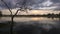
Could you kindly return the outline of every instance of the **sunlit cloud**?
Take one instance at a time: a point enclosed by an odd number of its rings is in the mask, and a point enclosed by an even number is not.
[[[43,4],[43,6],[49,6],[53,4],[54,3],[49,0],[47,0],[41,4]]]

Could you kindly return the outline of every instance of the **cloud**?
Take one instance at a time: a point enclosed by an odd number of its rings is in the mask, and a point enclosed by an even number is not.
[[[60,0],[51,0],[51,2],[58,3],[60,3]]]
[[[42,3],[44,7],[45,6],[49,6],[53,4],[54,3],[49,0],[46,1]]]
[[[4,0],[8,5],[10,8],[14,8],[23,7],[24,4],[27,8],[36,9],[60,9],[59,5],[60,7],[60,0]],[[6,7],[0,0],[0,8],[3,7],[1,8],[6,8]]]
[[[51,0],[46,0],[43,2],[35,6],[35,7],[37,7],[37,8],[34,9],[57,9],[57,10],[60,9],[59,7],[60,7],[60,2],[57,1],[56,3],[55,1],[51,1]],[[39,6],[38,5],[39,5]],[[38,7],[37,6],[38,6]]]

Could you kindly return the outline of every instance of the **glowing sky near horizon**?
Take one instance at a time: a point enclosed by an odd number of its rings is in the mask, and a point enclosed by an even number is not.
[[[24,12],[18,12],[18,14],[35,14],[33,15],[38,14],[42,14],[55,13],[60,13],[60,0],[8,0],[4,0],[11,9],[12,7],[13,11],[12,11],[14,15],[15,11],[15,8],[18,8],[24,6],[22,5],[24,1],[25,1],[25,6],[30,9],[34,9],[32,11],[28,11],[28,13]],[[1,0],[0,1],[0,11],[2,9],[6,9],[7,7],[3,4],[5,3],[1,2]],[[8,14],[6,15],[10,14],[8,11],[8,10],[3,10],[3,14]],[[56,10],[57,11],[52,11],[48,9]],[[34,10],[36,9],[41,9],[39,10]],[[44,10],[41,10],[42,9]]]
[[[28,11],[28,13],[24,12],[20,12],[20,10],[17,15],[39,15],[51,13],[57,14],[60,13],[60,11],[56,11],[50,10],[32,10]],[[10,15],[10,14],[9,10],[5,10],[7,9],[3,10],[2,9],[2,13],[6,15]],[[12,9],[13,14],[15,14],[16,10],[15,8],[13,11]]]

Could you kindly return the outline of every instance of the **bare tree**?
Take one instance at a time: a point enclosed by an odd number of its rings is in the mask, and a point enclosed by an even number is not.
[[[2,11],[0,11],[0,16],[2,16]]]
[[[10,34],[13,34],[13,29],[14,21],[13,20],[16,15],[17,15],[18,11],[25,11],[27,12],[28,7],[27,9],[26,5],[26,1],[24,0],[21,7],[20,6],[20,10],[19,8],[13,16],[13,14],[11,10],[7,4],[4,0],[1,0],[5,5],[7,7],[11,14],[10,13],[11,17],[11,23],[12,21],[10,29]],[[23,9],[24,9],[25,10],[23,10]]]

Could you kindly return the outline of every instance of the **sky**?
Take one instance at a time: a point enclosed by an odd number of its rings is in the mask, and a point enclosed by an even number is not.
[[[23,7],[24,8],[27,7],[29,9],[34,9],[28,13],[29,15],[30,14],[35,14],[33,15],[38,14],[44,14],[53,13],[57,14],[55,13],[60,13],[60,0],[3,0],[8,6],[10,9],[14,9],[12,10],[14,14],[16,12],[15,8]],[[0,0],[0,9],[6,9],[7,8],[5,4]],[[8,10],[2,10],[4,11],[3,14],[8,14],[6,15],[10,14]],[[19,11],[19,15],[22,14],[27,14],[27,13],[23,12],[20,13]],[[56,10],[54,11],[50,11],[53,10]],[[39,10],[42,9],[44,10]],[[25,6],[26,7],[24,7],[24,6]],[[6,13],[6,11],[7,11],[7,12]],[[50,9],[51,9],[51,10],[50,10]]]
[[[50,10],[29,10],[28,13],[19,11],[17,14],[18,15],[38,15],[49,14],[50,12],[50,14],[54,13],[55,14],[59,14],[60,12],[60,11],[56,11]],[[5,9],[6,10],[2,10],[2,14],[6,15],[10,15],[11,13],[10,14],[9,10]],[[17,9],[13,9],[12,11],[14,15],[16,11],[16,10]]]
[[[59,10],[60,8],[60,0],[4,0],[4,2],[6,2],[9,7],[12,8],[18,8],[23,6],[24,5],[29,8],[32,9],[52,9]],[[0,9],[7,8],[1,0],[0,1]]]

